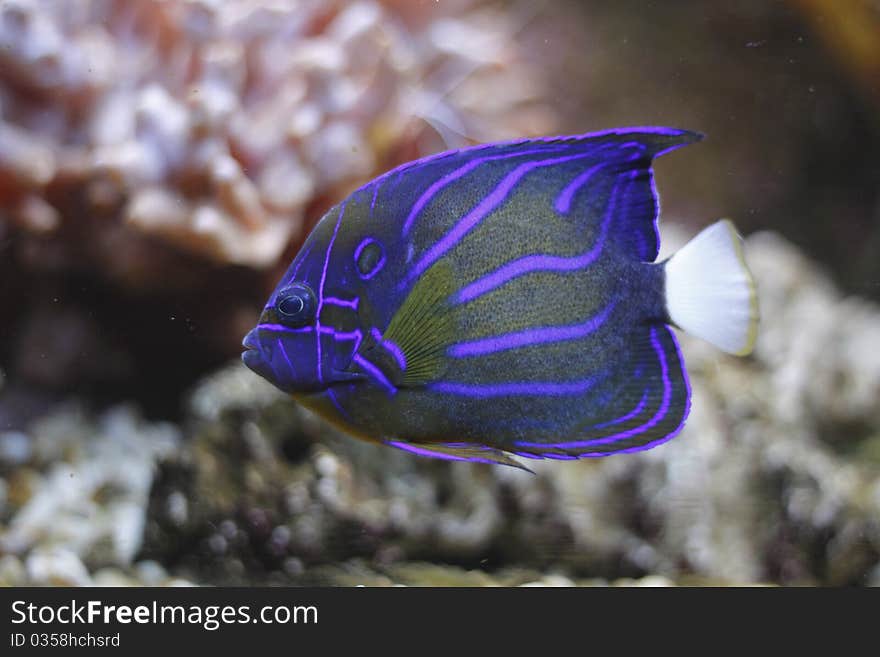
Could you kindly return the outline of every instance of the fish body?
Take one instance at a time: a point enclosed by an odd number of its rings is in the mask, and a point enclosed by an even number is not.
[[[244,364],[353,435],[428,456],[519,465],[512,456],[569,459],[648,449],[678,434],[689,411],[690,393],[684,363],[670,324],[689,329],[733,353],[748,353],[754,342],[757,312],[754,288],[743,259],[739,239],[729,222],[716,223],[669,261],[658,263],[657,199],[651,165],[654,157],[699,139],[696,133],[668,128],[630,128],[570,137],[543,138],[482,145],[427,157],[394,169],[355,191],[321,219],[266,303],[258,325],[245,338]]]

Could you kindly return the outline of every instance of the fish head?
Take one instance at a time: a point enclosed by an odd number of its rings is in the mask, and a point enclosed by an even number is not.
[[[244,337],[242,359],[245,365],[283,391],[292,393],[314,391],[322,388],[318,373],[319,367],[319,356],[316,345],[317,317],[317,299],[314,291],[307,283],[294,281],[288,284],[279,285],[262,311],[258,324]]]
[[[313,233],[267,300],[257,324],[244,338],[242,360],[247,367],[283,391],[298,394],[319,393],[334,385],[349,382],[364,376],[350,372],[351,361],[363,337],[358,312],[358,299],[349,294],[346,286],[347,273],[330,260],[323,227],[319,225]]]

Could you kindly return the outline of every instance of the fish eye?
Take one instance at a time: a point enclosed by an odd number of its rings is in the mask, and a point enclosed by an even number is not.
[[[299,328],[311,323],[314,319],[316,314],[316,302],[314,294],[309,287],[301,284],[294,284],[281,291],[276,298],[275,307],[279,322],[291,328]]]

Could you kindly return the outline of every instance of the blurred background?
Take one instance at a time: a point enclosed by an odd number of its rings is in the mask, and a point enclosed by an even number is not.
[[[744,584],[880,585],[880,9],[878,0],[537,2],[477,0],[0,0],[0,584],[470,584]],[[747,238],[747,257],[757,279],[763,320],[755,355],[732,359],[685,335],[681,341],[695,393],[691,417],[679,438],[651,452],[570,463],[534,462],[535,475],[500,467],[430,461],[341,437],[239,364],[240,340],[310,228],[328,207],[387,168],[431,152],[497,139],[583,132],[628,125],[666,125],[703,131],[706,141],[661,158],[656,166],[665,254],[718,217],[731,217]]]

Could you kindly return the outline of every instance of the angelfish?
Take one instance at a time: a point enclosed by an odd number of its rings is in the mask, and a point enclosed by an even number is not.
[[[672,128],[644,127],[480,145],[430,156],[393,169],[355,191],[321,218],[266,303],[259,321],[243,340],[243,363],[299,402],[355,436],[419,454],[444,459],[522,465],[514,456],[562,459],[603,456],[652,448],[674,437],[683,427],[690,406],[690,387],[673,325],[734,354],[747,355],[755,344],[758,316],[755,286],[744,259],[741,240],[729,220],[710,225],[669,259],[659,263],[658,204],[652,169],[653,158],[702,138],[696,133]]]

